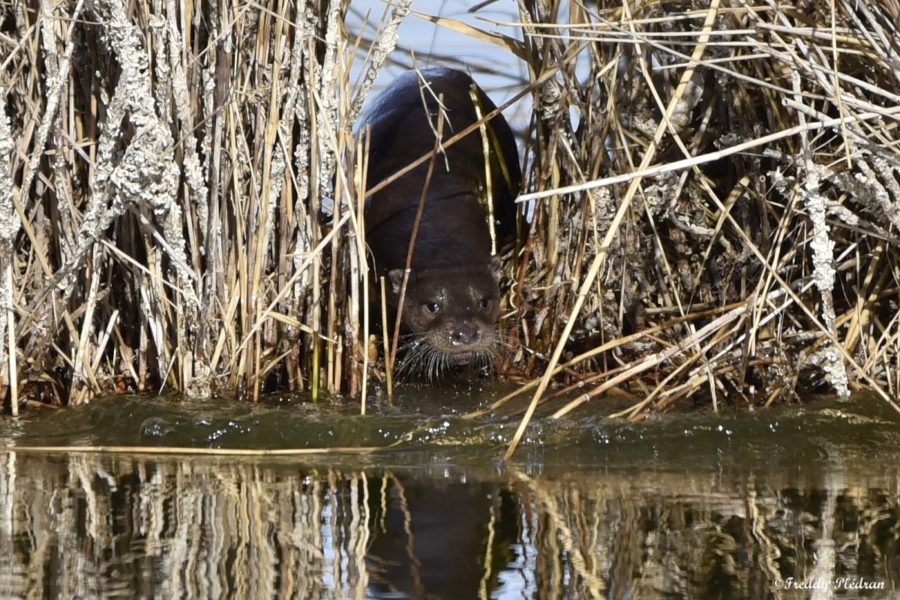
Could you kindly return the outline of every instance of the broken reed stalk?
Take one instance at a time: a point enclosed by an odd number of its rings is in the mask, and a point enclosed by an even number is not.
[[[7,347],[8,372],[10,391],[10,400],[11,414],[18,417],[18,386],[16,362],[15,323],[13,312],[10,307],[5,310],[5,325],[8,336],[6,341]],[[13,283],[12,279],[11,264],[8,263],[1,276],[4,278],[4,299],[8,302],[7,306],[12,307],[12,297]],[[0,340],[0,347],[4,343]],[[6,262],[10,263],[8,257]]]
[[[364,190],[368,174],[368,157],[369,141],[368,136],[364,134],[357,144],[356,156],[360,158],[357,163],[358,168],[354,171],[357,194],[356,215],[355,219],[356,243],[354,250],[350,252],[351,266],[351,297],[350,310],[352,315],[351,326],[359,326],[359,313],[361,309],[363,323],[361,336],[357,336],[362,359],[361,383],[359,387],[360,399],[360,414],[365,416],[367,407],[368,381],[370,363],[369,354],[369,339],[371,328],[369,309],[370,305],[370,284],[364,224],[365,200]],[[387,387],[390,399],[391,389],[389,371]],[[383,278],[381,284],[383,303]],[[385,356],[390,355],[385,350]],[[359,285],[353,284],[359,281]]]
[[[21,445],[9,446],[2,448],[2,452],[15,453],[68,454],[88,453],[93,454],[144,454],[167,455],[202,456],[247,456],[254,457],[277,456],[297,456],[347,454],[370,454],[390,447],[394,444],[384,447],[348,447],[314,448],[243,449],[182,447],[156,446],[36,446]]]
[[[382,330],[383,356],[386,357],[385,380],[387,397],[389,402],[393,403],[393,373],[391,357],[393,357],[391,342],[391,338],[387,335],[388,311],[386,284],[385,277],[379,277],[380,291],[380,299]]]
[[[391,354],[386,356],[385,370],[392,373],[398,349],[404,301],[412,265],[416,241],[435,165],[442,150],[442,140],[444,124],[444,110],[440,109],[437,115],[437,123],[433,130],[435,134],[435,143],[428,166],[424,183],[422,188],[408,245],[404,268],[398,296],[394,327],[392,333]],[[438,105],[443,106],[443,94],[438,99]],[[387,320],[384,324],[384,331],[388,331]],[[422,93],[430,93],[429,90]]]

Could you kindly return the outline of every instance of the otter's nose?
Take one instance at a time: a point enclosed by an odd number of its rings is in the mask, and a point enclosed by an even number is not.
[[[451,345],[456,346],[467,346],[476,342],[480,339],[481,335],[480,329],[471,323],[460,323],[453,327],[449,333],[449,340]]]

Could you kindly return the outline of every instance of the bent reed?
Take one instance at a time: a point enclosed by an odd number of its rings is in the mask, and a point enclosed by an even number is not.
[[[900,5],[896,0],[789,3],[700,1],[566,3],[520,0],[517,23],[474,28],[444,17],[431,19],[522,59],[529,77],[514,86],[534,107],[522,141],[529,228],[517,251],[506,257],[500,372],[532,397],[522,426],[542,401],[559,417],[615,388],[634,396],[627,418],[684,404],[757,406],[793,400],[816,391],[845,396],[858,388],[875,390],[890,403],[898,390],[900,171]],[[393,51],[410,2],[395,2],[359,36],[344,25],[350,2],[172,3],[77,2],[6,4],[0,8],[0,84],[5,109],[0,118],[0,385],[14,412],[22,399],[77,405],[104,391],[170,389],[201,396],[235,389],[253,398],[271,389],[362,395],[382,364],[371,360],[365,305],[379,285],[368,281],[363,230],[365,137],[353,135],[360,108],[384,62],[407,56]],[[427,62],[459,67],[452,58],[434,55]]]

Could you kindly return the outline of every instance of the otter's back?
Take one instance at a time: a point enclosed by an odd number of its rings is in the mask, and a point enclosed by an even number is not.
[[[467,74],[457,70],[437,68],[420,71],[429,87],[423,87],[418,73],[411,71],[400,76],[380,95],[360,126],[371,130],[367,186],[372,187],[434,149],[440,98],[444,109],[443,140],[447,140],[477,121],[472,89],[479,103],[482,116],[497,108]],[[415,264],[428,267],[463,262],[488,260],[490,241],[482,199],[486,193],[483,142],[478,127],[437,156],[427,191],[426,209],[417,239]],[[381,272],[403,266],[408,242],[428,168],[427,161],[369,198],[366,205],[367,238]],[[489,121],[489,147],[492,199],[497,234],[502,240],[515,234],[515,200],[521,180],[515,139],[502,115]]]

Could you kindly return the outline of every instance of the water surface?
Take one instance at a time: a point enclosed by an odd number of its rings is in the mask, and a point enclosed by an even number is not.
[[[850,403],[827,402],[748,414],[659,416],[637,424],[605,419],[602,401],[569,419],[535,421],[513,462],[501,460],[517,420],[487,416],[468,421],[460,415],[500,393],[406,388],[394,407],[380,402],[360,417],[357,406],[339,401],[314,404],[290,397],[271,398],[257,406],[232,400],[190,401],[175,397],[108,397],[83,407],[36,412],[0,423],[0,597],[74,597],[204,597],[543,598],[554,597],[671,598],[726,598],[891,597],[899,581],[900,419],[876,399],[861,397]],[[304,456],[214,456],[73,452],[29,452],[22,446],[184,446],[204,448],[293,448],[394,445],[366,456],[345,453]]]

